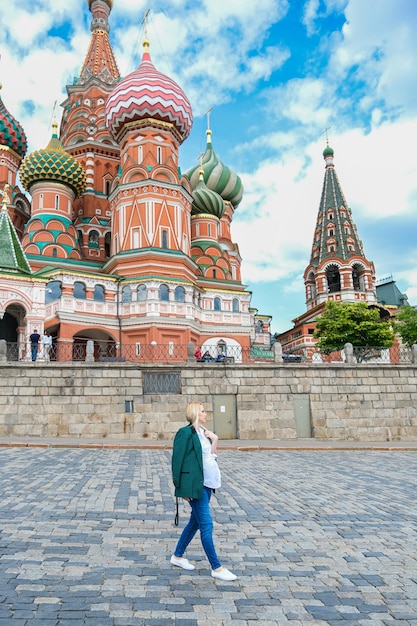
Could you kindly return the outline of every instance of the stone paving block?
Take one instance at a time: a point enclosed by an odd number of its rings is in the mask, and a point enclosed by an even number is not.
[[[79,623],[102,626],[163,624],[177,626],[182,622],[188,626],[255,625],[327,626],[346,622],[352,626],[417,626],[417,539],[415,533],[416,515],[410,504],[414,499],[417,458],[414,452],[366,451],[219,451],[219,458],[224,484],[213,499],[215,545],[224,564],[240,576],[233,584],[214,580],[197,536],[186,555],[198,566],[190,573],[170,567],[169,558],[188,515],[188,505],[182,504],[179,529],[173,525],[174,500],[170,474],[170,450],[23,448],[0,448],[0,624],[56,626]]]

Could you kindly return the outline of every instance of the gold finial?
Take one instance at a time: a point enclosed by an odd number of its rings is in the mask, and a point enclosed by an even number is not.
[[[8,192],[8,191],[10,188],[9,184],[6,184],[4,187],[3,192],[2,211],[7,212],[7,205],[9,201]]]

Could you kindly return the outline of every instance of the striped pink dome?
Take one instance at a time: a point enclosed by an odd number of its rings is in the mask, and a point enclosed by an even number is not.
[[[125,124],[143,119],[149,118],[173,124],[180,137],[181,143],[187,138],[191,130],[193,120],[190,102],[182,90],[174,80],[155,69],[152,63],[148,49],[148,42],[145,40],[142,61],[137,70],[128,75],[120,81],[108,98],[106,105],[106,117],[107,125],[116,139]]]

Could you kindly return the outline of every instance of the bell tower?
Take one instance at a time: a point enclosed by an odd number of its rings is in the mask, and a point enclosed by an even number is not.
[[[314,234],[310,262],[304,273],[304,279],[307,310],[313,309],[329,300],[344,302],[354,302],[363,301],[376,304],[375,271],[374,264],[367,259],[353,219],[351,210],[346,201],[334,167],[334,151],[328,144],[323,152],[325,163],[325,175]]]

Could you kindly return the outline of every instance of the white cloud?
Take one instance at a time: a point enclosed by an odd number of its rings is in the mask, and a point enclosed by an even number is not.
[[[415,35],[417,28],[417,14],[415,2],[411,0],[387,0],[383,2],[376,0],[370,0],[365,3],[361,0],[349,0],[345,12],[347,21],[343,28],[343,36],[333,54],[331,61],[331,71],[338,75],[345,74],[354,66],[357,79],[365,82],[374,91],[369,95],[374,99],[382,99],[391,107],[416,110],[415,89],[415,68],[417,64],[417,43]]]

